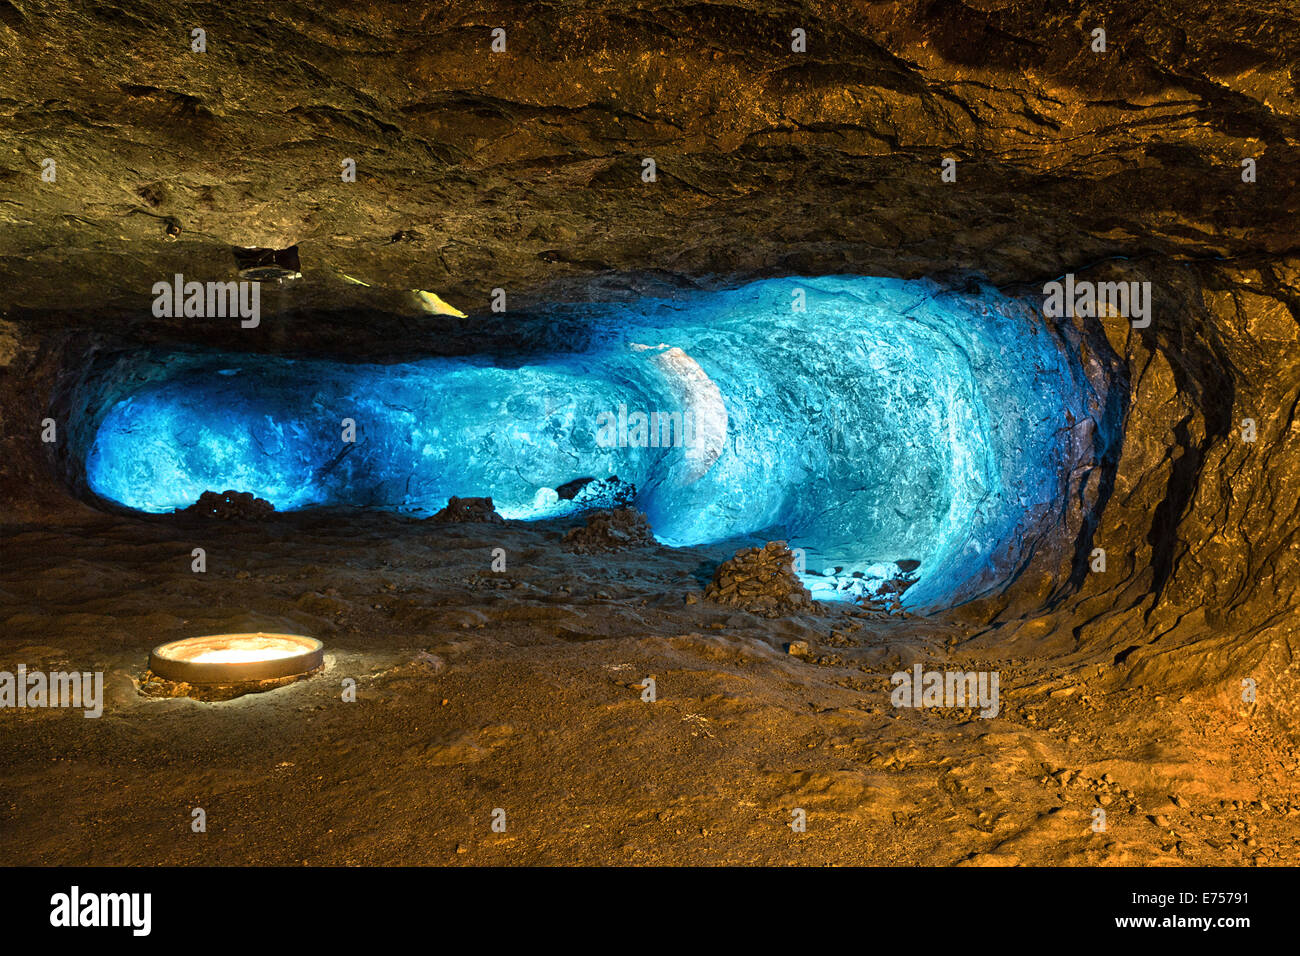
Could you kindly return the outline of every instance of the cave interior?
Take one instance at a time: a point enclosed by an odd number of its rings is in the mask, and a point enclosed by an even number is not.
[[[1300,857],[1295,606],[1300,602],[1300,185],[1300,20],[1291,6],[1173,0],[1148,10],[1083,2],[1066,13],[1038,0],[771,4],[768,0],[350,3],[336,9],[175,3],[0,3],[0,671],[102,673],[102,715],[46,707],[0,708],[0,797],[13,861],[37,863],[773,863],[1293,865]],[[305,635],[324,644],[307,673],[214,684],[166,679],[150,668],[158,644],[215,634]],[[899,705],[897,677],[914,671],[995,675],[999,701]],[[199,805],[210,825],[200,840],[185,822]]]

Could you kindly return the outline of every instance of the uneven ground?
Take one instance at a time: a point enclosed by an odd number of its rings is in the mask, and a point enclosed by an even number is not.
[[[7,766],[0,784],[0,828],[7,863],[154,864],[806,863],[811,864],[1295,864],[1300,855],[1300,798],[1292,710],[1244,705],[1232,683],[1174,696],[1143,686],[1107,690],[1108,662],[1046,658],[990,646],[988,629],[934,620],[881,618],[842,608],[776,623],[703,601],[701,581],[722,554],[703,549],[580,556],[559,549],[562,526],[437,525],[384,519],[365,523],[299,517],[269,526],[100,519],[67,536],[33,529],[9,539],[0,568],[0,591],[10,612],[0,666],[103,668],[107,676],[105,715],[95,720],[57,710],[0,711]],[[329,646],[325,671],[296,685],[223,703],[147,699],[136,690],[155,636],[248,629],[318,634]],[[1001,672],[1002,714],[892,708],[888,676],[918,660],[930,668],[993,668]],[[189,552],[197,543],[209,549],[209,571],[191,573]],[[494,547],[507,549],[508,571],[488,570]],[[795,807],[808,811],[807,833],[788,828]],[[207,833],[189,830],[194,807],[207,813]],[[785,649],[799,639],[812,645],[810,658],[793,657]],[[657,702],[641,700],[644,677],[657,679]],[[1107,810],[1107,831],[1092,832],[1092,809]],[[357,680],[357,702],[341,701],[345,677]],[[491,831],[494,809],[506,810],[506,833]]]
[[[0,2],[0,666],[105,668],[111,678],[105,717],[0,709],[0,860],[7,862],[750,862],[1295,863],[1300,837],[1296,788],[1300,570],[1300,74],[1300,28],[1293,3],[934,0],[721,3],[638,0],[300,3]],[[367,359],[473,352],[512,338],[512,318],[553,302],[732,284],[767,276],[842,273],[989,282],[1023,296],[1068,271],[1095,281],[1151,281],[1152,325],[1079,320],[1084,366],[1107,369],[1123,438],[1081,473],[1027,561],[981,598],[921,619],[826,616],[766,622],[700,600],[713,550],[576,558],[558,547],[562,526],[436,527],[381,517],[280,516],[266,526],[217,526],[112,515],[90,497],[69,436],[103,410],[75,406],[76,386],[138,347],[201,347]],[[220,704],[145,699],[134,690],[152,644],[204,632],[251,628],[299,630],[329,643],[328,669],[292,687]],[[233,246],[296,244],[304,278],[265,294],[261,327],[151,317],[152,284],[180,272],[197,281],[234,279]],[[997,719],[889,707],[888,674],[912,661],[1000,669],[1004,710]],[[413,302],[411,289],[433,290],[470,318],[430,315]],[[195,545],[208,547],[208,573],[188,571]],[[652,673],[660,699],[646,704],[635,685]],[[188,832],[194,806],[208,811],[208,834]],[[510,313],[488,311],[495,287],[509,291]],[[493,546],[511,555],[504,576],[488,569]],[[38,440],[46,416],[58,421],[64,441]],[[789,51],[791,28],[808,30],[808,53]],[[787,828],[794,807],[809,811],[806,835]],[[1088,570],[1093,547],[1108,550],[1107,572]],[[1107,809],[1107,832],[1091,832],[1091,807]],[[957,182],[940,181],[943,158],[959,159]],[[1108,53],[1090,51],[1095,26],[1108,30]],[[356,704],[339,700],[347,676],[360,682]],[[207,30],[208,52],[189,51],[193,28]],[[507,52],[488,49],[496,25],[507,29]],[[341,159],[357,160],[357,182],[340,181]],[[811,659],[785,653],[791,640],[809,640]],[[507,832],[490,831],[494,807],[507,810]],[[1242,703],[1242,679],[1257,681],[1258,702]],[[658,182],[641,182],[644,158],[656,159]]]

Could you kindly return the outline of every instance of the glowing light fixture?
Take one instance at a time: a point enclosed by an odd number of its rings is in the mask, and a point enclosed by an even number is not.
[[[154,648],[150,657],[150,669],[156,675],[170,680],[198,684],[230,683],[277,679],[306,673],[320,666],[323,660],[323,644],[315,639],[297,635],[256,632],[200,636],[167,643]]]

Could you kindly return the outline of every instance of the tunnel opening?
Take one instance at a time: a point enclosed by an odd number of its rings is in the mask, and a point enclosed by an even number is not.
[[[601,494],[630,487],[661,544],[677,547],[783,538],[800,551],[803,579],[817,599],[853,599],[901,579],[909,607],[945,606],[1008,583],[1034,546],[1075,547],[1063,531],[1069,492],[1114,443],[1116,424],[1095,377],[1086,373],[1073,327],[1044,317],[1034,304],[983,285],[951,290],[929,280],[839,276],[768,279],[733,288],[619,302],[565,303],[518,320],[518,349],[494,347],[472,355],[418,355],[380,364],[339,358],[182,351],[129,352],[77,387],[71,466],[73,482],[92,499],[137,512],[163,515],[192,505],[204,491],[239,490],[267,499],[279,511],[327,508],[433,514],[453,495],[490,496],[506,519],[557,519],[606,502]]]

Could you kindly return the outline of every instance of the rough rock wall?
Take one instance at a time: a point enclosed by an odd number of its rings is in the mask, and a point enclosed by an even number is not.
[[[1113,255],[1197,258],[1282,255],[1293,248],[1298,189],[1296,56],[1300,31],[1290,4],[1240,6],[1183,0],[1144,12],[1130,4],[649,2],[483,3],[213,4],[158,2],[37,4],[0,2],[2,259],[6,274],[25,276],[25,303],[67,305],[70,276],[100,301],[140,297],[140,283],[171,262],[217,268],[228,245],[301,245],[308,274],[319,283],[335,268],[380,287],[435,289],[472,312],[495,285],[523,292],[561,277],[608,269],[739,276],[842,268],[920,276],[941,269],[980,269],[998,283],[1046,277]],[[1247,155],[1259,160],[1261,183],[1243,188],[1237,164]],[[941,184],[937,166],[945,155],[960,159],[959,184]],[[38,179],[43,157],[59,161],[58,183]],[[1108,53],[1090,51],[1092,27],[1107,29]],[[790,52],[792,28],[808,31],[808,53]],[[639,177],[647,155],[661,173],[651,189]],[[341,183],[341,159],[356,159],[358,182]],[[206,30],[207,53],[190,52],[191,29]],[[490,52],[492,27],[506,29],[506,52]],[[175,249],[165,245],[169,220],[181,228]]]
[[[1109,649],[1132,674],[1194,672],[1206,658],[1185,649],[1221,642],[1237,665],[1295,647],[1297,454],[1300,164],[1300,22],[1291,3],[1239,5],[1183,0],[1158,5],[990,0],[879,3],[650,2],[238,4],[0,1],[0,470],[5,514],[17,520],[78,508],[51,477],[51,450],[33,441],[54,391],[92,351],[152,343],[359,353],[419,347],[503,321],[487,312],[489,290],[507,288],[513,308],[653,283],[719,283],[775,274],[983,275],[1006,289],[1032,293],[1058,274],[1152,280],[1157,302],[1150,328],[1101,322],[1129,388],[1124,436],[1112,480],[1087,483],[1075,503],[1081,540],[1043,550],[1003,596],[967,607],[966,614],[1009,621],[1051,607],[1019,628],[1036,645]],[[232,278],[231,245],[299,245],[305,279],[267,297],[260,335],[148,316],[151,284],[178,271],[196,279]],[[469,323],[410,312],[406,294],[429,288],[472,315]],[[1107,548],[1108,572],[1089,571],[1091,547]],[[958,159],[957,183],[940,181],[943,158]],[[807,53],[790,51],[792,29],[807,30]],[[491,29],[506,29],[506,52],[491,53]],[[357,182],[341,182],[342,159],[356,159]],[[207,52],[190,51],[192,29],[206,30]],[[1257,161],[1258,182],[1242,182],[1242,159]],[[1093,28],[1107,30],[1107,53],[1091,50]],[[1257,421],[1257,441],[1242,441],[1240,419]],[[643,159],[656,160],[658,182],[642,182]],[[44,158],[56,159],[57,181],[41,181]],[[346,318],[363,307],[380,319]]]

